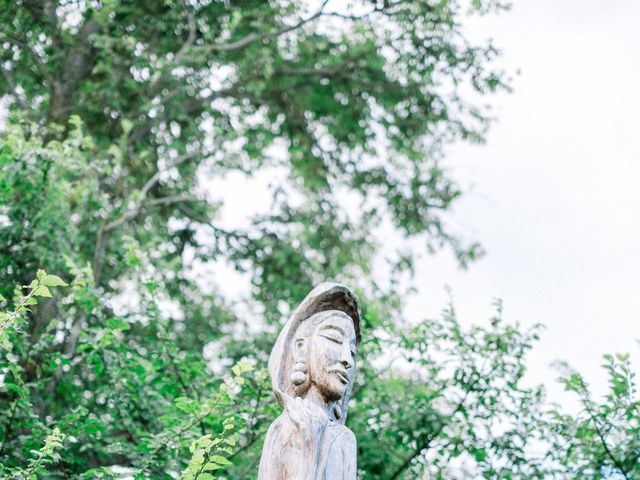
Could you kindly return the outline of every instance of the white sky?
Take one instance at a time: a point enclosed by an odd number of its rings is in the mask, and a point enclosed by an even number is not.
[[[498,123],[493,126],[485,146],[462,146],[452,149],[447,157],[457,176],[474,187],[456,206],[455,218],[468,236],[480,240],[488,255],[464,272],[457,270],[449,254],[422,260],[418,273],[419,296],[409,302],[409,317],[439,312],[447,297],[441,286],[450,285],[460,317],[466,322],[481,321],[490,315],[492,297],[503,298],[505,319],[528,325],[541,321],[548,327],[529,360],[530,380],[548,385],[551,399],[564,402],[563,389],[552,381],[557,375],[549,365],[552,360],[565,359],[582,372],[600,395],[606,391],[606,378],[600,366],[604,353],[631,353],[636,371],[640,371],[640,277],[640,3],[636,0],[517,0],[512,11],[498,17],[475,20],[468,25],[474,38],[493,38],[512,67],[521,69],[513,95],[500,96],[494,104]]]

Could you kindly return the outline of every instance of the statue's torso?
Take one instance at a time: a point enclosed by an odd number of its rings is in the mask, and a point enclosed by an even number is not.
[[[312,461],[304,453],[298,444],[290,420],[284,414],[275,420],[269,429],[265,443],[260,469],[260,480],[299,480],[298,472],[302,471],[303,466],[302,462]],[[355,438],[352,432],[345,426],[331,421],[325,429],[322,440],[322,449],[318,459],[320,470],[323,474],[316,479],[302,479],[305,480],[354,480],[356,476],[356,449]]]

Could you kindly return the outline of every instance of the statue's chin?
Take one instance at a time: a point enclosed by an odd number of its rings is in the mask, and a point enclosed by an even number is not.
[[[345,385],[339,381],[335,381],[324,385],[319,385],[319,389],[324,398],[328,401],[336,402],[342,399],[345,393],[346,389],[346,385]]]

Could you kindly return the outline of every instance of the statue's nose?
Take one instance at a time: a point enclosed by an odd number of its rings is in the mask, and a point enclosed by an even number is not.
[[[343,348],[342,354],[340,362],[344,367],[346,369],[350,369],[353,365],[353,361],[351,357],[351,350],[347,345],[347,348]]]

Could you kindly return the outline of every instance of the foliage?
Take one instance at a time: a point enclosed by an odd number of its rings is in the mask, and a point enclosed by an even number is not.
[[[583,377],[564,363],[559,364],[562,374],[560,379],[568,392],[572,392],[578,396],[580,408],[578,415],[572,416],[556,409],[550,411],[546,426],[550,433],[548,438],[551,443],[550,459],[563,474],[562,478],[577,479],[617,478],[632,479],[640,477],[640,397],[637,390],[636,375],[631,371],[629,356],[619,354],[614,356],[605,354],[603,367],[607,372],[609,379],[609,393],[599,402],[594,399]]]
[[[0,346],[7,350],[11,350],[12,346],[9,340],[9,330],[15,329],[18,325],[24,314],[29,311],[29,307],[37,304],[37,298],[40,297],[50,298],[52,296],[49,287],[66,286],[67,284],[55,275],[49,275],[43,270],[39,270],[36,277],[28,286],[24,286],[27,290],[26,295],[18,297],[14,302],[16,306],[14,312],[0,312]],[[0,301],[7,300],[3,297],[0,297]]]
[[[37,479],[39,475],[47,471],[43,468],[53,461],[59,461],[60,455],[55,451],[62,447],[62,443],[64,439],[64,436],[57,427],[52,430],[52,433],[46,437],[44,446],[39,450],[34,452],[36,456],[31,459],[27,468],[25,469],[18,468],[10,469],[6,472],[9,478]]]
[[[455,311],[450,305],[438,320],[426,320],[411,328],[395,329],[397,334],[381,343],[379,349],[396,353],[387,362],[397,362],[391,369],[387,363],[383,369],[366,368],[365,375],[366,386],[359,390],[350,413],[350,424],[358,426],[359,466],[374,478],[420,478],[428,473],[428,478],[440,479],[457,478],[504,478],[521,479],[542,478],[545,469],[526,448],[538,436],[536,417],[542,398],[542,391],[522,386],[525,354],[538,337],[539,326],[525,332],[502,321],[500,306],[488,327],[462,328]]]
[[[35,478],[52,459],[58,462],[58,470],[51,466],[47,478],[63,478],[74,471],[82,478],[118,478],[109,469],[98,465],[107,457],[126,465],[132,463],[148,478],[157,478],[181,467],[190,445],[195,459],[207,441],[211,444],[225,443],[207,456],[208,463],[222,467],[228,465],[229,446],[235,445],[233,413],[243,415],[248,398],[260,398],[260,391],[265,391],[266,371],[256,371],[249,362],[238,362],[227,379],[213,379],[208,375],[205,363],[195,354],[178,360],[176,349],[168,342],[166,325],[157,317],[158,309],[153,296],[158,286],[151,282],[141,282],[147,295],[144,305],[146,325],[135,325],[117,318],[108,318],[78,334],[76,350],[79,354],[70,360],[63,352],[42,350],[46,347],[55,347],[57,342],[52,334],[58,321],[54,320],[37,341],[31,341],[25,322],[15,322],[7,334],[11,350],[0,356],[0,367],[5,374],[0,392],[11,400],[10,408],[3,412],[4,424],[2,451],[9,460],[0,465],[0,473],[10,478]],[[99,312],[99,299],[86,269],[77,269],[68,302],[88,315]],[[20,298],[20,305],[33,305],[37,296],[49,296],[49,291],[38,291],[45,285],[55,286],[64,284],[58,277],[39,271],[37,279],[27,287],[28,293]],[[189,466],[198,465],[196,471],[186,468],[181,479],[203,478],[212,465],[200,465],[193,458]],[[125,344],[123,335],[133,327],[141,330]],[[40,451],[33,448],[40,436],[46,437]],[[208,391],[208,397],[200,399],[196,386]],[[56,453],[66,435],[64,457]],[[48,433],[52,417],[56,419],[52,433]],[[24,352],[26,346],[32,347],[30,352]]]
[[[18,243],[26,250],[0,270],[9,285],[26,282],[25,277],[41,264],[56,272],[64,267],[39,246],[74,241],[80,265],[91,261],[97,286],[110,289],[110,281],[121,279],[122,236],[131,234],[149,251],[161,239],[174,257],[191,248],[196,259],[226,258],[237,268],[251,272],[255,295],[271,321],[279,318],[278,301],[294,302],[321,277],[335,277],[349,270],[355,279],[366,273],[375,244],[368,234],[383,218],[392,222],[404,235],[420,238],[430,249],[449,244],[463,264],[479,254],[479,246],[465,244],[448,227],[444,214],[460,192],[441,165],[442,146],[460,138],[480,141],[489,121],[486,109],[461,93],[466,89],[480,95],[506,87],[504,76],[492,64],[498,52],[492,45],[471,45],[462,35],[461,20],[464,10],[483,11],[501,7],[491,0],[463,6],[451,1],[379,3],[364,1],[345,12],[301,3],[253,2],[246,4],[167,1],[161,2],[7,2],[0,15],[2,54],[1,91],[13,92],[13,122],[25,121],[28,134],[35,132],[51,154],[82,122],[87,162],[72,166],[64,182],[70,192],[59,192],[61,177],[51,171],[60,159],[49,154],[6,168],[5,196],[16,190],[25,194],[6,214],[14,227],[1,239],[8,256]],[[266,168],[284,168],[286,180],[274,186],[274,203],[268,216],[254,219],[250,227],[229,231],[216,226],[216,206],[197,187],[199,177],[223,177],[233,171],[250,173]],[[359,208],[341,209],[340,192],[350,192]],[[178,301],[189,287],[175,280],[171,286]],[[27,207],[62,204],[57,215]],[[59,236],[70,219],[79,231]],[[33,233],[45,230],[50,238],[33,239]]]

